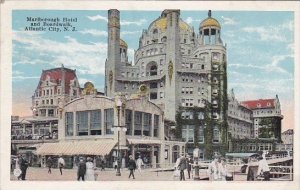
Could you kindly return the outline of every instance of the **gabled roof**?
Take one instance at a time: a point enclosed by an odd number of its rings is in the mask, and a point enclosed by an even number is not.
[[[73,80],[78,77],[76,75],[76,70],[69,69],[67,68],[62,67],[60,68],[56,68],[47,70],[43,70],[43,71],[40,78],[40,82],[37,88],[40,88],[41,82],[46,80],[49,76],[51,82],[54,83],[58,84],[63,81],[63,74],[64,72],[65,84],[65,93],[67,94],[69,93],[70,85],[71,80]]]
[[[242,105],[248,108],[253,110],[254,109],[270,108],[274,108],[275,106],[275,100],[277,99],[258,99],[260,100],[255,100],[245,101],[241,102]]]

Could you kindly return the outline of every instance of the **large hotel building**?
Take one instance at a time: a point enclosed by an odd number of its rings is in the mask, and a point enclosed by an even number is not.
[[[274,115],[276,122],[273,132],[268,129],[260,131],[270,132],[272,138],[280,142],[281,120],[279,99],[267,100],[237,102],[233,91],[227,95],[227,56],[226,47],[221,38],[221,25],[212,15],[211,11],[207,12],[209,16],[199,23],[199,30],[195,30],[180,18],[180,10],[166,10],[144,30],[138,41],[139,46],[134,55],[134,62],[129,62],[127,53],[128,47],[126,42],[120,38],[120,12],[114,9],[108,11],[108,36],[107,59],[105,65],[105,90],[104,94],[97,91],[91,82],[86,83],[81,89],[76,75],[76,71],[62,67],[43,71],[39,82],[32,98],[32,116],[28,118],[12,118],[12,154],[25,153],[34,161],[44,166],[46,157],[50,155],[55,156],[64,155],[70,167],[75,166],[78,160],[78,155],[101,156],[107,160],[107,166],[111,166],[117,155],[117,144],[121,146],[121,156],[126,159],[131,153],[135,158],[139,155],[145,158],[151,166],[174,163],[181,153],[192,154],[195,147],[200,149],[200,159],[210,159],[215,152],[224,154],[229,151],[258,151],[266,148],[244,149],[239,146],[240,139],[251,139],[260,138],[259,129],[266,126],[270,128],[267,123]],[[268,150],[273,141],[267,140]],[[121,142],[117,143],[117,134]]]

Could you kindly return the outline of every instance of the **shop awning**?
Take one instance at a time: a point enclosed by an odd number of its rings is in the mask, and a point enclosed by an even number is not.
[[[147,145],[152,144],[160,144],[158,145],[162,144],[162,141],[161,140],[151,139],[143,139],[135,138],[137,139],[131,138],[126,139],[128,140],[129,144],[149,144]]]
[[[65,142],[51,143],[46,143],[37,149],[37,154],[40,155],[106,155],[110,153],[113,148],[117,143],[116,141],[112,140],[87,141],[80,141]]]

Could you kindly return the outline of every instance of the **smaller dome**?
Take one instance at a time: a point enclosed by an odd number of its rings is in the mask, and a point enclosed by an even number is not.
[[[127,50],[128,46],[127,43],[123,40],[121,38],[120,41],[120,45],[121,47],[125,47]]]
[[[211,11],[209,10],[208,14],[208,18],[207,18],[201,22],[200,27],[201,28],[205,27],[214,26],[220,28],[221,28],[221,26],[219,22],[214,18],[211,17]]]

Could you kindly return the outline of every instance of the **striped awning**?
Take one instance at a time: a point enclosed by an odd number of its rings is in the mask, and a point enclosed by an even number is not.
[[[133,138],[128,138],[129,145],[130,144],[162,144],[162,141],[161,140],[153,139],[143,139],[135,138],[137,139]]]
[[[82,141],[63,142],[53,143],[45,143],[40,147],[37,150],[37,154],[40,155],[105,155],[109,154],[117,142],[113,140],[86,141],[82,140]]]

